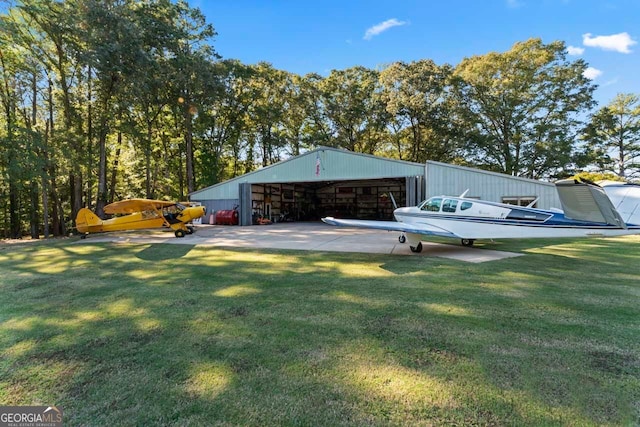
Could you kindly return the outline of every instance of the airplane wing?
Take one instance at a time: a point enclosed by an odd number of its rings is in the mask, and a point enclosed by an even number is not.
[[[104,207],[104,212],[107,214],[129,214],[146,210],[161,209],[165,207],[176,205],[176,202],[156,200],[146,199],[128,199],[112,203]]]
[[[326,217],[321,220],[329,225],[349,227],[374,229],[403,232],[408,233],[443,237],[454,238],[462,238],[462,237],[447,230],[441,229],[437,229],[432,227],[428,228],[418,228],[414,225],[393,221],[380,221],[358,220],[354,220],[336,219],[332,217]]]

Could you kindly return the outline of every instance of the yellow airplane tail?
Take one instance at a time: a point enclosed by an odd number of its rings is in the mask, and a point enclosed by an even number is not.
[[[78,211],[76,218],[76,227],[78,231],[82,233],[86,233],[90,231],[90,226],[98,226],[102,224],[102,220],[90,210],[86,208],[83,208]]]

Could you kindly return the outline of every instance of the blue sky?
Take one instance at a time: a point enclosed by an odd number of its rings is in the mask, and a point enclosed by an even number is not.
[[[514,43],[538,36],[545,44],[560,39],[572,48],[570,59],[584,58],[591,67],[590,75],[599,86],[595,96],[601,106],[607,103],[618,93],[640,93],[640,0],[381,0],[328,0],[311,2],[302,0],[189,0],[191,5],[200,8],[219,33],[212,44],[225,59],[236,58],[249,65],[264,60],[277,68],[300,74],[313,72],[326,75],[333,69],[342,69],[358,65],[374,68],[396,61],[431,59],[438,63],[456,65],[465,57],[509,50]]]

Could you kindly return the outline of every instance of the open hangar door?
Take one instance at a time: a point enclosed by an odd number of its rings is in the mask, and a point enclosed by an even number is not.
[[[338,218],[384,220],[392,220],[394,207],[391,199],[392,195],[398,206],[416,205],[422,199],[424,192],[424,184],[423,177],[409,177],[345,181],[332,181],[281,183],[240,183],[240,219],[241,225],[255,224],[259,218],[266,218],[273,222],[300,221],[316,221],[323,217],[330,216]]]

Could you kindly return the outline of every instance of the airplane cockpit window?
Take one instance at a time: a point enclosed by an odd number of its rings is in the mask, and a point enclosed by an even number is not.
[[[142,212],[142,218],[144,219],[148,219],[157,218],[158,216],[157,212],[152,210],[146,210]]]
[[[442,201],[442,198],[432,198],[428,200],[421,206],[421,210],[431,211],[434,212],[439,212]]]
[[[457,200],[449,199],[445,199],[442,205],[442,211],[445,212],[452,213],[456,211],[457,206],[458,202]]]
[[[464,201],[466,202],[462,202],[461,204],[460,211],[470,209],[473,205],[473,203]]]

